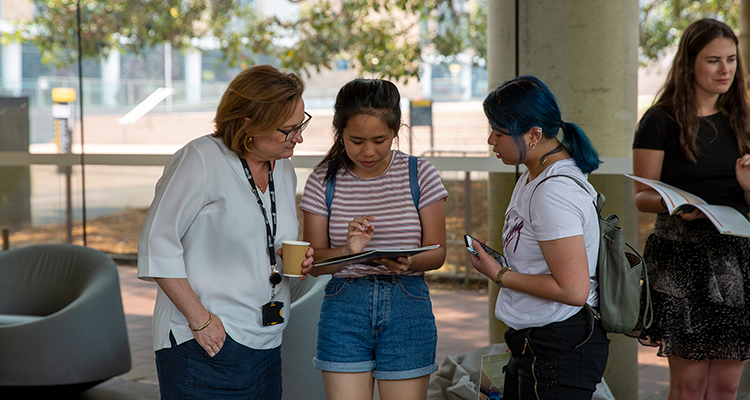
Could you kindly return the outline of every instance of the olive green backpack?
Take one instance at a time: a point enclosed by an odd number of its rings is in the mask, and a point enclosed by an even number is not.
[[[600,231],[598,260],[596,269],[597,273],[599,304],[597,308],[588,306],[607,332],[618,333],[626,333],[632,331],[636,326],[639,316],[643,315],[642,323],[643,327],[649,327],[653,321],[653,311],[647,273],[641,254],[625,240],[625,232],[619,224],[619,217],[614,213],[602,219],[601,211],[606,197],[598,192],[594,205],[597,212]],[[530,197],[529,204],[537,187],[548,179],[556,177],[565,177],[574,181],[589,194],[589,190],[576,178],[566,175],[552,175],[543,179],[534,189]],[[645,290],[645,309],[641,314],[640,305],[640,291]]]

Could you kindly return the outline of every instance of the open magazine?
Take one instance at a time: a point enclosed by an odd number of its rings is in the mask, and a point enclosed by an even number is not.
[[[690,193],[659,181],[649,179],[635,176],[628,174],[623,175],[649,186],[655,190],[661,195],[668,210],[669,214],[674,215],[684,212],[691,212],[693,207],[701,210],[706,217],[713,223],[720,233],[737,236],[750,237],[750,220],[739,211],[729,206],[715,205],[707,204],[703,199]]]
[[[480,383],[479,387],[478,400],[499,400],[503,398],[504,390],[504,383],[505,375],[511,354],[506,345],[505,351],[498,354],[490,354],[482,356],[482,362],[480,370]]]
[[[329,258],[314,262],[314,266],[321,266],[346,263],[344,264],[351,264],[380,265],[373,261],[375,260],[384,258],[391,259],[396,259],[400,257],[404,257],[413,255],[440,247],[439,244],[429,246],[409,249],[374,249],[348,255]]]

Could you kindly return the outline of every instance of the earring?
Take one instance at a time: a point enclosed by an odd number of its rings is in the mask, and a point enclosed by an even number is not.
[[[535,141],[534,143],[533,141],[530,146],[532,150],[535,149],[536,145]]]

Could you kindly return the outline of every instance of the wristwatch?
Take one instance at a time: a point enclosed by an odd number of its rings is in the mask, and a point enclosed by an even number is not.
[[[501,280],[503,275],[507,272],[513,270],[508,266],[504,266],[497,274],[495,278],[495,282],[500,288],[504,288],[503,287]]]

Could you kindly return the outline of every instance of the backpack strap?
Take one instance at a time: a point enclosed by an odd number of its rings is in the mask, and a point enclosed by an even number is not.
[[[410,155],[409,158],[409,178],[411,195],[415,208],[418,210],[420,198],[420,191],[418,179],[418,170],[417,165],[418,157]],[[331,206],[335,191],[336,173],[333,173],[326,182],[325,195],[326,205],[329,218],[331,214]]]
[[[409,158],[409,177],[411,193],[412,198],[416,209],[419,211],[420,191],[418,179],[417,157],[410,155]]]
[[[570,179],[577,183],[586,192],[591,195],[591,193],[585,186],[582,182],[574,177],[567,175],[561,174],[557,174],[548,176],[543,179],[535,186],[529,199],[529,206],[530,207],[533,196],[537,188],[543,183],[549,179],[556,177],[565,177]],[[604,196],[597,192],[597,198],[595,202],[593,202],[595,207],[597,211],[597,215],[600,216],[601,214],[601,208],[605,200]],[[529,208],[529,221],[531,224],[531,213]]]
[[[335,188],[336,177],[336,173],[332,173],[326,182],[325,195],[325,199],[329,218],[331,214],[331,206],[334,194]]]

